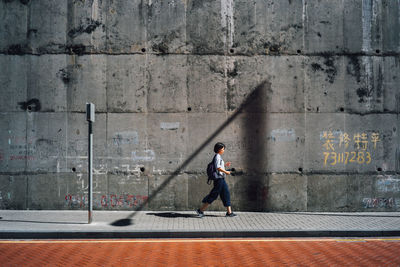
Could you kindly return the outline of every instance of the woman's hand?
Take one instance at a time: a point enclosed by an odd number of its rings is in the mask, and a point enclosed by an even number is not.
[[[217,170],[224,173],[228,175],[232,174],[231,173],[230,171],[227,171],[221,168],[218,168]]]

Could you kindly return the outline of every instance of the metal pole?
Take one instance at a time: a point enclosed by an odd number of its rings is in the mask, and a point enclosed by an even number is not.
[[[92,188],[93,174],[93,131],[92,126],[93,122],[89,120],[89,127],[88,154],[88,172],[89,176],[88,187],[88,223],[90,224],[92,221],[93,201],[92,202],[93,192]]]
[[[90,103],[86,103],[86,115],[88,123],[88,177],[88,221],[89,225],[92,221],[93,203],[93,182],[92,184],[93,178],[93,123],[95,120],[95,108],[94,104]]]

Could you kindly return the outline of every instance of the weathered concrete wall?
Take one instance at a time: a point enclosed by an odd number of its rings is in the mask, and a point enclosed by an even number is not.
[[[94,178],[94,205],[96,209],[131,210],[151,198],[145,209],[177,210],[194,209],[210,189],[206,183],[205,168],[212,155],[212,147],[217,140],[226,143],[228,149],[224,157],[241,173],[228,178],[234,210],[270,211],[400,211],[399,127],[400,93],[400,0],[394,0],[250,0],[199,1],[195,0],[140,0],[124,1],[102,0],[0,0],[0,209],[85,209],[87,204],[87,123],[85,119],[85,102],[96,104]],[[212,209],[224,209],[220,203],[214,203]]]

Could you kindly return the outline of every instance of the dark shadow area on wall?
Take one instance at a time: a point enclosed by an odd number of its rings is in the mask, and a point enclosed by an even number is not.
[[[257,87],[251,97],[252,98],[251,105],[246,105],[244,108],[244,128],[243,133],[245,140],[248,140],[248,144],[245,155],[245,171],[247,175],[241,184],[243,187],[243,196],[247,202],[246,207],[253,211],[264,211],[267,209],[266,204],[266,200],[268,192],[268,188],[266,184],[266,171],[267,161],[266,157],[267,149],[267,135],[266,131],[267,127],[267,100],[267,92],[270,88],[271,84],[263,83]]]
[[[245,99],[238,109],[218,128],[183,162],[155,191],[150,194],[147,200],[136,208],[127,218],[118,220],[110,224],[113,226],[127,226],[132,224],[132,220],[137,212],[143,210],[145,206],[155,198],[166,186],[185,169],[205,147],[209,145],[211,141],[235,120],[241,113],[257,110],[264,102],[266,94],[266,88],[270,88],[271,84],[265,80],[258,85]],[[245,123],[246,129],[246,134],[251,132],[254,138],[254,125]],[[248,165],[257,168],[263,161],[263,156],[261,159],[257,159],[253,164],[248,161]],[[250,194],[254,187],[251,181],[246,185]],[[263,146],[258,146],[255,141],[254,148],[258,150],[263,149]],[[260,136],[262,134],[257,134],[256,140],[266,139]],[[259,119],[256,119],[260,124],[266,124]],[[257,115],[261,117],[261,113]],[[252,154],[251,150],[248,154]],[[258,185],[260,181],[255,184]],[[261,128],[265,130],[265,127]]]

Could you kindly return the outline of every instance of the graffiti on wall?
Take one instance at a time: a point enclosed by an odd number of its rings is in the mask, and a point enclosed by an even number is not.
[[[362,133],[354,133],[353,135],[340,131],[324,131],[320,133],[320,138],[323,144],[322,144],[324,160],[324,166],[335,166],[340,164],[344,165],[353,164],[370,164],[372,160],[371,151],[376,149],[378,143],[381,142],[380,134],[376,132],[369,134],[364,132]]]
[[[378,192],[382,192],[386,193],[391,192],[400,192],[400,179],[396,179],[394,176],[390,175],[386,176],[378,176],[378,180],[376,182],[376,188]]]
[[[128,194],[108,194],[110,195],[94,196],[94,207],[111,208],[129,208],[144,204],[148,200],[148,196]],[[87,195],[76,195],[66,194],[65,197],[65,205],[69,207],[78,207],[83,208],[88,206],[88,200]]]
[[[12,131],[8,131],[9,134],[8,139],[8,148],[7,152],[8,152],[6,156],[4,150],[0,150],[0,161],[7,160],[13,161],[24,160],[34,160],[34,156],[36,152],[36,147],[33,143],[33,139],[31,138],[26,139],[28,138],[26,136],[22,136],[14,135]]]
[[[363,204],[364,208],[392,208],[396,207],[396,203],[395,199],[391,198],[364,198],[363,200]]]

